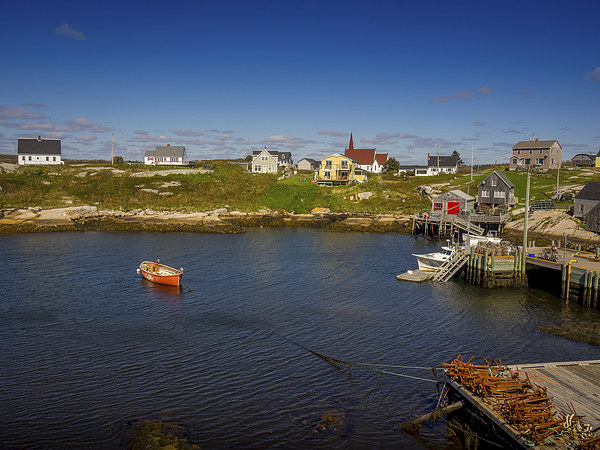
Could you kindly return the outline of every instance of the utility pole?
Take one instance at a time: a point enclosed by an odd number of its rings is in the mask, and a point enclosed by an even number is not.
[[[473,173],[474,157],[474,150],[472,145],[472,156],[471,173],[471,181],[473,181]]]
[[[524,254],[523,252],[524,264],[526,260],[527,251],[527,247],[528,241],[527,243],[528,233],[527,235],[528,227],[529,201],[530,187],[530,172],[528,168],[527,173],[526,196],[525,208],[524,223],[523,240],[523,244]]]
[[[114,133],[111,133],[111,165],[115,164],[114,163]]]
[[[441,174],[440,173],[440,169],[439,152],[439,143],[437,146],[437,175]]]
[[[560,159],[558,163],[557,173],[557,177],[556,194],[556,199],[557,203],[560,199],[559,192],[559,178],[561,162]]]

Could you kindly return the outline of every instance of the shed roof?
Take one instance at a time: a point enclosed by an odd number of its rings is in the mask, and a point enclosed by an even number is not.
[[[560,146],[557,140],[533,141],[519,141],[512,149],[541,149],[550,148],[555,142]]]
[[[150,150],[145,152],[145,156],[170,157],[183,157],[185,153],[185,146],[156,146],[155,150]]]
[[[439,156],[439,167],[457,167],[458,163],[458,157],[451,155],[449,156]],[[428,167],[438,167],[438,155],[434,156],[428,155]]]
[[[450,190],[445,193],[437,195],[432,197],[432,201],[438,198],[443,196],[447,196],[451,195],[467,201],[471,201],[475,200],[475,198],[459,190]]]
[[[575,197],[575,199],[588,200],[600,200],[600,182],[588,182],[583,188]]]
[[[300,162],[305,160],[312,164],[317,164],[317,166],[320,162],[321,161],[309,158],[303,158],[298,162]]]
[[[479,184],[482,184],[493,175],[495,174],[510,188],[514,188],[515,186],[513,182],[509,180],[507,176],[503,173],[495,170],[481,183]]]
[[[23,138],[18,138],[18,154],[47,155],[61,155],[61,139]]]

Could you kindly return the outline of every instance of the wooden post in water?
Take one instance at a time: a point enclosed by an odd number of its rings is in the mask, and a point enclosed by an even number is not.
[[[564,299],[566,298],[566,287],[567,271],[567,267],[564,263],[561,267],[561,298]]]
[[[598,293],[599,283],[600,273],[598,272],[594,272],[593,289],[593,294],[592,305],[596,310],[598,303]]]

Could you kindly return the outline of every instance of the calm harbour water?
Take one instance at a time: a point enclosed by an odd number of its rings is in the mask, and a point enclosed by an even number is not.
[[[0,448],[120,448],[138,420],[159,420],[184,426],[187,439],[206,448],[431,448],[447,448],[444,425],[425,427],[419,438],[394,429],[399,423],[432,410],[438,400],[435,382],[378,373],[364,369],[341,370],[307,349],[346,361],[436,367],[460,354],[482,356],[508,363],[600,359],[600,348],[539,333],[538,326],[569,320],[598,321],[600,315],[537,290],[511,289],[484,290],[461,282],[416,284],[397,282],[395,275],[417,266],[413,254],[437,249],[438,243],[399,234],[338,233],[309,230],[252,229],[240,236],[184,233],[113,233],[103,232],[0,235],[3,269],[0,278]],[[151,284],[135,273],[141,260],[160,258],[164,264],[185,268],[182,290]],[[316,428],[323,413],[345,413],[342,429],[321,431]],[[395,369],[390,370],[435,381],[430,369]]]

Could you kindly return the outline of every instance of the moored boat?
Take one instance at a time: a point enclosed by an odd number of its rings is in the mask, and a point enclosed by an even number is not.
[[[166,285],[179,286],[181,278],[183,273],[183,269],[177,269],[161,264],[159,260],[155,262],[145,261],[141,263],[138,272],[141,272],[144,278],[152,282]]]
[[[452,247],[442,247],[442,250],[439,252],[432,252],[424,254],[412,254],[417,260],[419,270],[424,271],[436,271],[447,261],[451,258],[455,251]]]

